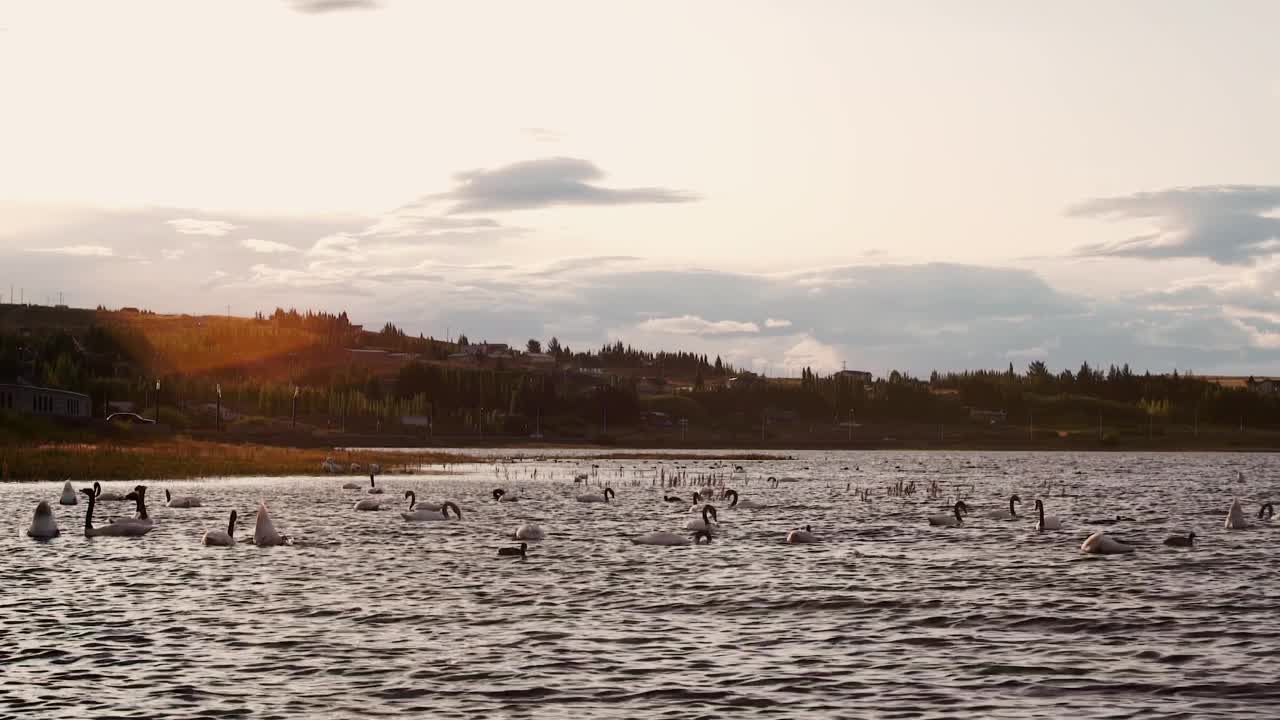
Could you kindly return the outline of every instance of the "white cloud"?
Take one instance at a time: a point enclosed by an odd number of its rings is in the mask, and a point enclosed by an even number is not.
[[[320,238],[306,254],[315,257],[334,259],[364,259],[358,252],[359,240],[349,235],[340,233]]]
[[[254,252],[268,254],[301,252],[299,249],[291,245],[274,241],[249,238],[241,241],[241,246]]]
[[[777,329],[790,327],[792,324],[791,320],[767,318],[765,322],[765,327],[771,329]]]
[[[115,254],[113,248],[96,245],[72,245],[70,246],[65,246],[46,248],[34,248],[28,250],[32,252],[65,255],[69,256],[90,257],[113,257]]]
[[[165,221],[177,232],[188,235],[200,235],[218,237],[224,236],[238,228],[234,224],[224,221],[187,218],[182,218]]]
[[[161,254],[164,260],[170,261],[179,260],[186,254],[186,250],[182,249],[167,249],[161,250]]]
[[[760,329],[756,323],[726,320],[718,321],[709,321],[694,315],[686,315],[678,317],[654,318],[645,321],[638,326],[641,330],[663,333],[685,335],[716,335],[754,333],[758,333]]]
[[[783,365],[788,368],[805,367],[810,367],[819,372],[824,371],[831,371],[840,368],[840,362],[838,350],[833,346],[822,342],[808,335],[800,336],[800,340],[783,354]]]

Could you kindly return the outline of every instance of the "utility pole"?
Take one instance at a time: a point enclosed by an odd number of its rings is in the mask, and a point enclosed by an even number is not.
[[[160,423],[160,395],[161,383],[158,378],[155,383],[155,389],[156,393],[155,398],[155,413],[154,418],[157,425]]]
[[[292,397],[291,420],[291,429],[296,429],[296,416],[297,402],[300,389],[295,385],[293,389]]]
[[[220,384],[216,384],[216,413],[215,426],[217,431],[221,431],[221,405],[222,393]]]

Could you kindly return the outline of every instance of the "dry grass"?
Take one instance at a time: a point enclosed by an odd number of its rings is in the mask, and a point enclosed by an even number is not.
[[[322,449],[302,449],[255,445],[226,444],[179,439],[143,444],[92,443],[49,443],[0,447],[0,480],[59,480],[64,478],[98,480],[169,479],[238,476],[324,475],[320,464],[330,456],[345,468],[356,462],[366,468],[371,463],[379,463],[385,473],[432,464],[468,463],[475,459],[466,456],[439,452],[334,451]]]

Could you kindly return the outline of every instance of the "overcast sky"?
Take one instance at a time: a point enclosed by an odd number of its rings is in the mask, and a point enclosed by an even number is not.
[[[178,0],[91,2],[0,0],[0,295],[24,288],[27,301],[145,306],[159,311],[250,313],[279,306],[341,310],[372,326],[390,319],[413,333],[513,342],[555,336],[576,347],[618,339],[643,347],[698,350],[779,375],[803,368],[930,371],[1047,362],[1053,367],[1119,363],[1160,370],[1280,375],[1280,42],[1280,4],[1268,2],[674,2],[417,2],[413,0]]]

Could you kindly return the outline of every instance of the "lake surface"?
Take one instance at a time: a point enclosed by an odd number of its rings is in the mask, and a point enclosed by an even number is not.
[[[1262,501],[1280,500],[1280,461],[1265,455],[823,452],[770,461],[590,461],[569,453],[379,478],[393,511],[357,512],[352,506],[365,492],[340,489],[345,477],[146,482],[157,529],[141,539],[83,537],[83,509],[56,505],[61,484],[0,484],[0,579],[0,718],[455,717],[595,718],[794,717],[1223,717],[1273,713],[1280,702],[1280,587],[1276,570],[1280,522],[1238,532],[1222,529],[1231,497],[1240,497],[1251,517]],[[720,509],[721,526],[710,546],[633,546],[629,538],[658,530],[678,532],[690,517],[687,506],[665,504],[653,475],[716,475],[768,509]],[[239,539],[250,540],[259,498],[297,545],[271,548],[201,546],[203,531],[225,527],[230,508],[240,511]],[[398,514],[406,488],[424,499],[452,499],[464,509],[459,522],[409,523]],[[495,556],[524,519],[541,523],[548,533],[524,561]],[[51,501],[64,535],[46,544],[24,537],[35,503]],[[1077,549],[1098,528],[1139,546],[1132,556],[1083,556]],[[925,521],[962,493],[974,511],[961,529],[934,528]],[[579,473],[613,485],[618,499],[606,505],[577,503]],[[1037,535],[1032,507],[1039,496],[1065,529]],[[204,507],[185,510],[163,508],[164,489],[201,496]],[[984,519],[1016,491],[1024,501],[1019,521]],[[825,543],[787,546],[787,530],[809,524]],[[1165,547],[1163,538],[1194,529],[1200,542],[1191,550]],[[98,505],[97,522],[132,514],[131,502]],[[496,486],[521,493],[521,502],[498,504],[489,495]],[[914,496],[890,496],[898,482],[918,485]],[[925,488],[936,479],[944,496],[928,499]],[[1089,522],[1120,513],[1136,521]]]

